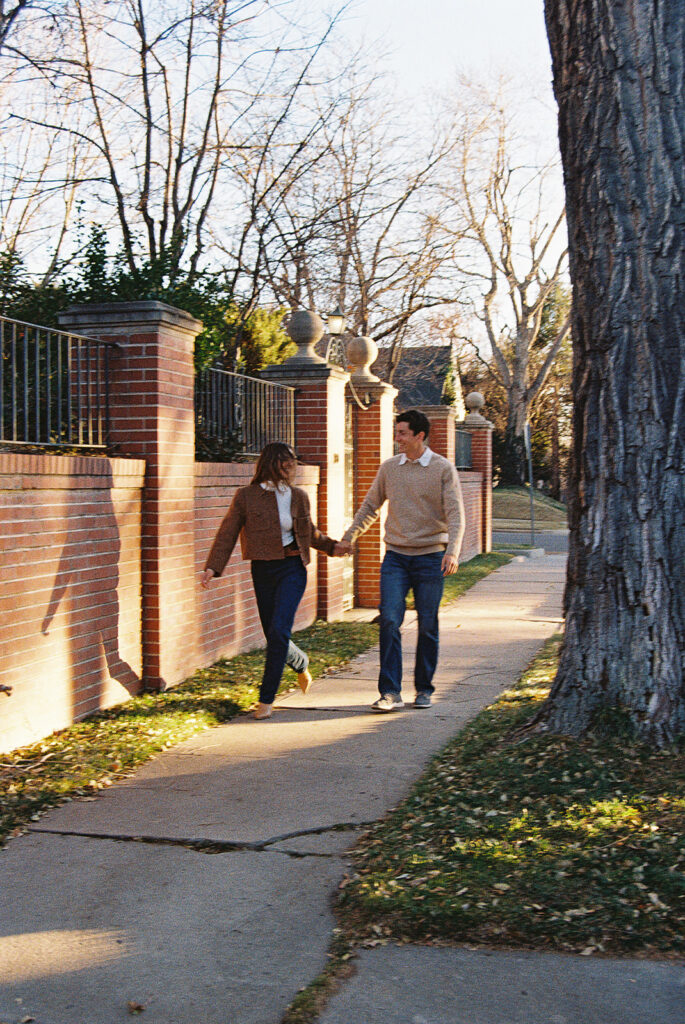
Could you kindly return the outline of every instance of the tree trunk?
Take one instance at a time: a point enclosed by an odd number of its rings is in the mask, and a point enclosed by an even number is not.
[[[501,476],[501,483],[510,486],[524,486],[527,479],[527,463],[524,433],[527,413],[526,407],[520,393],[512,389],[507,389],[508,404],[507,421],[505,432],[504,451],[500,466]]]
[[[683,105],[685,34],[682,0],[545,0],[546,18],[553,60],[554,87],[559,106],[559,132],[565,179],[573,288],[574,434],[570,482],[570,544],[566,596],[566,637],[557,678],[536,727],[578,735],[598,722],[629,721],[640,738],[663,746],[685,729],[685,590],[682,571],[685,564],[685,109]]]

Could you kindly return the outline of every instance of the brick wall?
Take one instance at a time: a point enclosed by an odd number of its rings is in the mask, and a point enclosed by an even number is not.
[[[0,561],[0,683],[13,687],[10,698],[0,693],[0,749],[7,750],[41,737],[93,711],[119,702],[140,689],[142,673],[141,615],[141,496],[145,467],[142,461],[130,460],[0,453],[0,529],[3,539]]]
[[[142,641],[142,495],[146,463],[139,460],[10,454],[0,453],[0,530],[4,539],[0,561],[0,683],[12,688],[11,697],[0,693],[0,750],[11,750],[62,728],[96,710],[119,703],[141,689],[143,676]],[[218,658],[263,646],[263,636],[254,598],[249,563],[242,560],[238,544],[222,579],[206,592],[199,587],[199,576],[216,531],[237,488],[250,481],[254,466],[246,464],[195,464],[193,568],[187,581],[189,592],[195,595],[197,613],[178,626],[198,641],[192,652],[192,670],[212,664]],[[316,552],[308,570],[309,580],[294,626],[301,630],[315,620],[317,608]],[[317,511],[318,467],[301,468],[296,483],[308,491],[314,517]]]

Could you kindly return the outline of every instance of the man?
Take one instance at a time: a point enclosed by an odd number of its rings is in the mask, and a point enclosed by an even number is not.
[[[385,536],[386,553],[381,567],[379,699],[371,706],[376,712],[392,712],[404,706],[401,695],[402,655],[400,629],[405,613],[407,592],[413,590],[418,620],[418,635],[414,678],[416,693],[414,708],[429,708],[434,690],[432,680],[437,665],[439,645],[438,611],[443,592],[444,578],[456,572],[464,528],[464,512],[460,483],[455,467],[427,446],[430,424],[426,416],[417,410],[408,410],[396,418],[395,438],[400,454],[382,463],[374,481],[352,523],[339,544],[340,552],[350,552],[353,542],[373,524],[384,501],[388,502]]]

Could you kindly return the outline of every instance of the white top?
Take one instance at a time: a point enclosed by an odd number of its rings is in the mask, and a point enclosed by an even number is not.
[[[408,461],[418,463],[424,466],[428,466],[432,458],[433,454],[430,448],[426,446],[420,458],[415,460],[409,460],[406,453],[402,453],[399,458],[399,465],[403,465]]]
[[[262,482],[260,486],[266,490],[275,491],[281,528],[282,542],[284,547],[294,541],[293,525],[291,509],[292,493],[291,488],[282,482],[276,486],[270,482]]]

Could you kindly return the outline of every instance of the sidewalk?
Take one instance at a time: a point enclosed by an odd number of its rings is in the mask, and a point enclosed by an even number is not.
[[[404,796],[429,759],[468,719],[516,679],[544,639],[559,628],[564,557],[550,556],[537,560],[519,559],[483,580],[442,615],[442,650],[434,709],[379,716],[367,712],[376,692],[377,653],[371,650],[340,671],[317,682],[310,695],[287,694],[267,723],[242,717],[173,748],[103,794],[64,805],[37,820],[28,834],[10,842],[0,856],[0,1022],[11,1024],[33,1017],[37,1024],[117,1024],[140,1005],[144,1024],[277,1024],[296,992],[323,969],[332,927],[331,896],[346,868],[346,854],[365,824],[379,817]],[[359,972],[320,1019],[325,1023],[368,1024],[374,1021],[435,1024],[480,1021],[469,1006],[464,1017],[434,1015],[401,1003],[394,1017],[378,994],[378,1010],[368,1010],[380,960],[362,955]],[[408,986],[423,996],[439,990],[414,962]],[[505,1016],[482,1017],[484,1024],[518,1020],[533,1024],[539,1018],[515,1016],[508,1002]],[[406,970],[399,961],[391,969],[380,967],[385,981]],[[414,644],[415,628],[405,627],[408,651]],[[625,1015],[620,1024],[644,1019]],[[361,982],[362,1002],[353,1000]],[[465,951],[430,951],[460,956]]]

